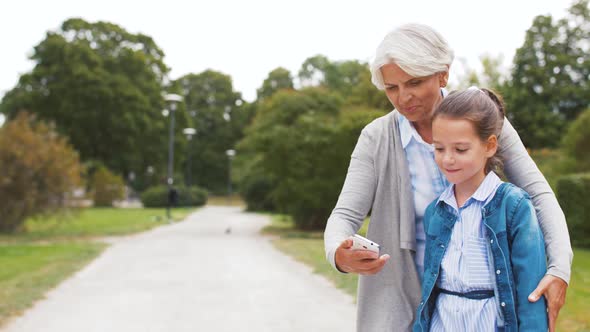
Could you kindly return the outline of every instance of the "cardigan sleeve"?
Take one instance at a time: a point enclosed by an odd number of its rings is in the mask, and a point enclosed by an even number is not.
[[[569,235],[564,214],[552,190],[544,177],[526,150],[516,131],[505,118],[503,129],[499,140],[500,154],[504,162],[504,171],[509,181],[526,191],[531,197],[540,226],[543,232],[548,260],[548,268],[547,273],[558,277],[569,283],[573,256]]]
[[[375,193],[376,183],[376,175],[373,156],[374,144],[371,135],[371,129],[370,125],[363,129],[353,152],[344,184],[336,205],[331,214],[328,220],[324,234],[324,240],[326,256],[331,265],[337,270],[334,258],[335,251],[344,240],[357,232],[362,225],[372,205]]]

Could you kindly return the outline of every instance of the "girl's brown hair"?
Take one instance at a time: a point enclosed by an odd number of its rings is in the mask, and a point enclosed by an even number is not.
[[[486,142],[491,135],[496,135],[498,138],[502,130],[505,113],[505,110],[502,98],[492,90],[486,89],[468,88],[470,89],[450,93],[441,103],[434,112],[433,121],[438,117],[442,117],[454,119],[464,119],[470,121],[474,126],[477,134],[482,141]],[[487,160],[485,171],[486,174],[491,171],[502,172],[503,163],[501,158],[497,153]]]

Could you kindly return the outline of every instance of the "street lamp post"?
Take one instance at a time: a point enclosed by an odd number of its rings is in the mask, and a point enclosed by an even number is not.
[[[165,101],[169,104],[169,110],[163,110],[164,115],[170,115],[169,140],[168,168],[167,184],[168,186],[168,195],[167,214],[168,222],[171,222],[171,216],[170,211],[173,199],[176,193],[173,193],[173,169],[174,147],[174,132],[175,118],[174,114],[177,108],[177,104],[182,101],[182,96],[175,94],[166,94],[164,97]]]
[[[192,150],[192,146],[191,144],[192,138],[196,133],[196,129],[192,128],[185,128],[184,130],[183,128],[183,132],[187,137],[188,142],[189,140],[188,157],[187,155],[188,160],[187,171],[186,177],[187,176],[186,184],[189,189],[190,189],[191,183],[192,167],[191,162]]]
[[[226,150],[226,154],[228,157],[228,162],[229,160],[228,167],[228,205],[231,205],[232,186],[231,183],[231,170],[232,160],[236,153],[234,149],[228,149],[230,150]]]

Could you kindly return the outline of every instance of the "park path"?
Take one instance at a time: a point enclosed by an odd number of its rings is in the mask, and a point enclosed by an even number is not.
[[[311,269],[274,249],[268,238],[259,235],[259,230],[269,221],[267,216],[242,212],[238,207],[206,207],[191,215],[183,222],[159,227],[151,231],[123,238],[107,248],[103,254],[69,279],[47,294],[46,299],[38,302],[28,311],[5,326],[2,332],[82,332],[214,331],[274,331],[334,331],[345,332],[354,330],[356,313],[352,297],[334,288],[332,284],[321,277],[312,273]],[[226,228],[231,228],[230,234],[226,234]]]

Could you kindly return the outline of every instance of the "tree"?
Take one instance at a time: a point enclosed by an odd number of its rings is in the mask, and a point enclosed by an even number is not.
[[[374,87],[371,81],[371,75],[367,63],[360,62],[356,60],[337,61],[333,62],[324,56],[320,55],[316,55],[305,60],[299,72],[299,79],[303,87],[323,87],[331,91],[339,94],[345,101],[344,105],[355,106],[364,106],[375,109],[380,109],[387,112],[391,111],[392,107],[385,94]]]
[[[509,118],[519,132],[525,144],[530,147],[554,147],[559,145],[561,134],[569,123],[590,104],[590,90],[587,85],[590,72],[590,47],[587,42],[590,37],[590,13],[588,7],[588,0],[582,0],[573,4],[567,17],[556,22],[549,16],[537,16],[527,33],[523,46],[516,51],[512,73],[512,79],[501,89],[507,104]]]
[[[259,156],[260,162],[256,166],[261,168],[249,170],[255,173],[262,171],[274,185],[269,195],[279,210],[293,215],[296,223],[302,228],[319,228],[324,222],[325,213],[332,208],[322,195],[326,193],[325,188],[327,179],[324,168],[320,161],[329,156],[331,150],[326,144],[331,136],[335,120],[342,102],[338,95],[321,88],[309,88],[301,91],[280,91],[260,104],[255,118],[243,142],[238,146],[242,154],[252,153]]]
[[[241,94],[233,90],[232,81],[228,75],[212,70],[207,70],[199,74],[188,74],[172,82],[172,87],[184,96],[185,113],[189,115],[188,125],[196,129],[197,133],[193,138],[191,144],[181,151],[186,151],[191,148],[193,159],[192,165],[193,183],[217,193],[225,192],[228,179],[228,161],[225,151],[233,148],[235,144],[242,136],[243,129],[251,117],[252,109],[242,101]],[[188,153],[179,152],[185,156]],[[187,158],[183,158],[185,163]]]
[[[484,54],[479,57],[482,67],[481,71],[469,67],[466,61],[462,61],[462,66],[464,70],[464,73],[459,75],[458,80],[458,85],[452,87],[450,86],[446,88],[453,90],[458,89],[465,89],[471,86],[475,86],[489,88],[499,92],[503,85],[507,80],[506,75],[502,73],[502,66],[503,58],[501,55],[495,57],[489,54]]]
[[[21,76],[17,85],[5,95],[0,106],[0,111],[10,118],[16,117],[19,111],[25,109],[37,115],[39,119],[52,121],[61,134],[68,136],[83,160],[98,160],[117,173],[126,175],[132,172],[142,177],[149,167],[162,170],[159,166],[164,164],[166,147],[166,119],[162,117],[161,112],[165,105],[161,94],[164,80],[168,70],[163,61],[164,53],[148,35],[132,34],[117,25],[105,22],[90,23],[80,19],[69,19],[64,22],[59,30],[48,32],[44,40],[37,45],[31,58],[36,64],[32,71]]]
[[[241,168],[238,173],[242,181],[241,186],[248,196],[258,200],[247,203],[250,208],[276,208],[280,211],[291,215],[299,229],[323,229],[330,213],[336,203],[347,169],[351,152],[362,128],[374,118],[383,114],[367,108],[342,109],[343,100],[339,94],[321,87],[315,87],[296,91],[281,90],[260,104],[252,125],[247,129],[245,137],[238,146],[241,160],[236,160],[236,164]]]
[[[261,100],[269,97],[277,91],[283,89],[294,89],[293,82],[290,72],[286,69],[279,67],[270,72],[260,88],[257,91],[257,99]]]
[[[22,112],[0,129],[0,195],[0,232],[5,233],[18,231],[27,218],[56,209],[63,205],[67,194],[80,185],[80,178],[81,168],[77,152],[71,147],[65,138],[57,133],[53,127],[36,120],[25,112]]]
[[[383,91],[378,90],[371,81],[371,74],[368,68],[358,73],[358,82],[352,86],[349,94],[345,96],[345,105],[360,107],[365,107],[369,109],[381,110],[384,114],[391,111],[393,107]]]
[[[300,82],[303,87],[317,86],[324,85],[326,81],[326,72],[331,64],[327,57],[320,55],[316,55],[305,60],[302,65],[299,71],[298,75]]]

